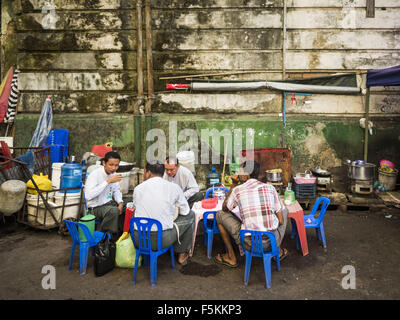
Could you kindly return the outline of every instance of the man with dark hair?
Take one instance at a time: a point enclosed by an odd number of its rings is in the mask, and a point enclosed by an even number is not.
[[[124,217],[124,205],[119,183],[122,179],[121,175],[116,173],[121,159],[120,155],[116,152],[112,151],[106,154],[102,161],[102,167],[98,168],[91,172],[86,181],[84,189],[89,212],[96,216],[96,220],[101,221],[100,229],[111,233],[115,241],[122,232]]]
[[[135,188],[133,194],[133,203],[135,207],[135,217],[145,217],[159,220],[162,226],[162,247],[164,248],[173,244],[174,251],[178,254],[178,263],[183,265],[187,264],[189,256],[188,253],[192,246],[192,236],[194,229],[194,212],[190,210],[189,206],[181,189],[177,184],[163,180],[164,168],[164,164],[160,162],[156,162],[152,164],[147,163],[144,172],[144,181]],[[151,236],[152,242],[152,248],[156,251],[156,232]],[[175,219],[176,211],[178,214]]]
[[[189,169],[185,167],[180,165],[177,157],[171,157],[166,158],[165,165],[165,172],[163,178],[168,181],[172,182],[180,186],[188,203],[191,209],[194,203],[203,199],[203,195],[200,191],[200,189],[192,173]]]
[[[233,175],[231,188],[222,206],[222,211],[217,212],[216,218],[223,242],[227,248],[227,253],[223,254],[219,254],[213,259],[216,263],[232,267],[238,267],[237,259],[230,238],[231,235],[236,244],[240,246],[240,230],[243,229],[261,231],[270,231],[274,233],[276,238],[280,253],[281,260],[287,256],[288,251],[280,247],[284,236],[288,217],[288,210],[283,205],[276,190],[272,185],[263,183],[257,180],[260,171],[260,167],[258,163],[254,161],[246,161],[241,166],[239,175]],[[270,250],[270,241],[268,237],[263,240],[263,246],[266,251]],[[241,219],[240,219],[230,212],[237,206],[239,207]],[[246,249],[250,250],[251,245],[251,241],[250,237],[245,237],[245,243]],[[239,181],[243,183],[238,186]]]

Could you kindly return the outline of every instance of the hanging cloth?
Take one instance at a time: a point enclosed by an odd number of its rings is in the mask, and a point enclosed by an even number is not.
[[[0,89],[2,89],[0,97],[0,123],[2,123],[7,112],[8,108],[8,101],[10,96],[11,90],[11,86],[13,75],[13,67],[11,67],[7,74],[8,75],[4,78]]]
[[[6,74],[0,85],[0,96],[2,95],[6,82],[6,81],[8,78],[10,71],[11,73],[12,68],[13,67],[11,67]]]
[[[8,101],[8,109],[6,114],[4,118],[4,123],[10,123],[14,122],[15,115],[17,106],[19,92],[18,87],[18,78],[19,70],[14,67],[14,73],[12,78],[11,89],[10,95]]]
[[[53,122],[52,104],[49,96],[45,102],[40,115],[35,132],[30,143],[29,148],[42,146],[46,144],[48,136],[52,128]]]
[[[400,65],[392,67],[383,69],[373,70],[368,70],[366,80],[367,78],[366,85],[367,87],[380,86],[399,86],[400,84]]]

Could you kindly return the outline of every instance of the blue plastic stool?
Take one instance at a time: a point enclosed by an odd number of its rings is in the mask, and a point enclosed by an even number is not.
[[[314,204],[312,210],[309,215],[304,215],[304,224],[306,229],[311,228],[315,228],[316,232],[317,238],[322,241],[323,248],[326,248],[326,240],[323,222],[323,219],[330,203],[330,199],[326,197],[319,197]],[[292,220],[292,231],[291,236],[292,240],[297,235],[296,244],[297,248],[300,248],[300,243],[299,238],[297,234],[296,223]],[[319,209],[319,214],[317,218],[315,215]],[[319,208],[320,206],[321,204],[321,208]]]
[[[64,145],[53,145],[49,144],[47,145],[42,146],[45,147],[49,147],[50,149],[51,164],[59,162],[64,162],[66,161],[66,157],[64,155]]]
[[[63,220],[65,222],[73,241],[68,270],[71,270],[76,245],[79,245],[80,259],[80,274],[82,275],[86,274],[87,268],[87,262],[88,258],[89,248],[92,248],[92,255],[94,255],[94,250],[97,245],[103,238],[105,234],[103,232],[95,231],[93,238],[91,234],[88,227],[82,223],[70,221],[71,220]],[[78,231],[78,226],[82,230],[85,236],[88,241],[86,242],[81,242]]]
[[[213,239],[213,235],[216,234],[220,233],[220,232],[217,225],[216,218],[216,211],[208,211],[203,213],[203,224],[205,232],[204,235],[204,243],[207,247],[207,256],[210,260],[211,258]],[[210,215],[214,216],[213,217],[212,219],[208,219],[209,214]]]
[[[207,256],[210,260],[211,258],[212,247],[213,241],[213,235],[216,234],[220,233],[216,222],[216,211],[207,211],[209,212],[204,212],[203,217],[203,224],[205,232],[204,235],[204,243],[207,247]],[[216,186],[218,187],[211,187],[207,189],[205,195],[205,199],[209,199],[213,191],[218,189],[223,190],[227,193],[229,193],[229,189],[221,186]],[[208,215],[210,215],[211,214],[214,216],[212,220],[208,220]]]
[[[50,147],[51,151],[51,163],[58,162],[65,162],[68,156],[69,146],[69,130],[65,129],[52,129],[49,134],[47,141],[47,145],[46,146]]]
[[[241,245],[245,254],[246,258],[245,271],[244,278],[244,282],[247,287],[248,284],[252,257],[263,257],[266,286],[267,289],[271,288],[271,259],[276,256],[276,263],[278,272],[280,269],[280,262],[279,249],[276,243],[276,239],[274,233],[265,231],[241,230],[240,233],[240,237]],[[269,236],[270,241],[271,251],[264,252],[262,240],[263,235]],[[244,244],[244,238],[246,234],[250,234],[251,238],[251,251],[246,250]]]
[[[130,219],[130,232],[133,243],[136,250],[136,254],[134,271],[133,276],[133,284],[137,283],[136,282],[136,278],[138,266],[139,259],[140,255],[145,255],[144,264],[146,266],[150,257],[150,282],[151,286],[156,286],[157,280],[157,260],[158,256],[170,250],[172,266],[172,269],[175,269],[174,255],[173,250],[173,246],[171,245],[165,248],[162,248],[162,225],[158,220],[149,218],[139,217],[134,217]],[[157,228],[157,251],[153,251],[151,247],[151,229],[154,224]],[[135,235],[135,231],[138,235],[138,243],[136,243],[134,233]],[[136,230],[134,229],[134,225],[136,225]]]

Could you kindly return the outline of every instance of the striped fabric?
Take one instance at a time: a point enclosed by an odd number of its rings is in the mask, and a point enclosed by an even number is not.
[[[13,75],[14,69],[12,65],[7,73],[6,77],[3,80],[0,86],[1,90],[0,95],[0,123],[3,123],[8,110],[8,101],[10,96],[11,90],[11,86]]]
[[[269,231],[277,229],[279,222],[274,212],[282,211],[283,206],[275,188],[272,185],[263,183],[255,179],[249,179],[247,182],[234,188],[227,201],[227,207],[231,212],[237,205],[239,208],[242,220],[242,229],[245,229],[261,231]]]
[[[4,123],[10,123],[14,122],[16,110],[18,99],[19,90],[18,89],[18,78],[19,70],[14,68],[14,72],[11,84],[11,92],[8,101],[8,109],[6,114],[4,118]]]

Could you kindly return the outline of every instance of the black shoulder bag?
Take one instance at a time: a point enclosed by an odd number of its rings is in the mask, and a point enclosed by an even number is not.
[[[95,251],[94,270],[95,276],[101,276],[107,273],[113,269],[115,265],[115,261],[116,247],[115,243],[111,240],[108,233],[105,233],[103,238],[97,245]]]

